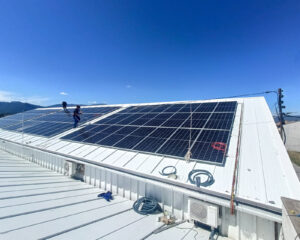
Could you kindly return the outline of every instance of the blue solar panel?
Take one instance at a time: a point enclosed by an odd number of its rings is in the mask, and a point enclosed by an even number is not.
[[[36,119],[42,116],[44,116],[52,113],[58,111],[56,110],[32,110],[8,116],[1,118],[0,119],[0,128],[7,130],[17,130],[20,128],[24,127],[24,126],[28,120]]]
[[[224,164],[227,149],[237,106],[237,102],[210,102],[208,103],[199,103],[167,104],[140,106],[135,106],[129,107],[117,113],[98,121],[91,125],[94,127],[87,127],[63,137],[64,139],[83,142],[135,151],[151,153],[166,156],[174,156],[180,158],[184,158],[190,148],[191,152],[191,160],[204,161],[217,164]]]
[[[59,134],[72,128],[74,121],[72,115],[72,109],[69,109],[70,113],[68,114],[60,109],[51,109],[49,110],[33,110],[22,113],[9,116],[0,119],[0,128],[7,130],[26,133],[31,134],[42,136],[51,137],[55,135]],[[119,109],[119,107],[94,107],[86,108],[86,107],[81,109],[82,112],[80,124],[83,124],[89,121],[102,116],[115,110]],[[84,138],[78,138],[81,140]]]

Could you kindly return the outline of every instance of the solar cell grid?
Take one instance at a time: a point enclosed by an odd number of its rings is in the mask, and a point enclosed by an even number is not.
[[[123,138],[119,141],[114,144],[114,147],[125,148],[130,149],[132,148],[141,141],[144,137],[130,135],[128,136],[123,136]]]
[[[19,123],[12,125],[8,127],[6,127],[6,130],[23,131],[21,130],[35,125],[37,124],[37,123],[33,121],[26,121],[23,123]]]
[[[94,114],[105,113],[103,114],[114,111],[115,110],[119,109],[119,107],[92,107],[90,108],[84,108],[80,109],[85,113],[87,114],[91,114],[96,113]]]
[[[114,126],[109,126],[101,131],[101,132],[106,133],[112,134],[113,133],[121,129],[123,126],[116,126],[112,125]]]
[[[186,140],[191,138],[191,140],[195,140],[201,131],[202,130],[195,129],[189,130],[191,129],[179,129],[177,130],[176,130],[174,134],[170,137],[170,139],[175,140]]]
[[[143,125],[146,126],[159,126],[161,125],[170,118],[173,114],[171,113],[161,113],[157,115],[152,119],[151,119],[147,122]]]
[[[134,147],[133,150],[139,151],[150,152],[155,153],[156,151],[166,140],[162,138],[156,138],[148,137],[146,138],[145,138]]]
[[[117,124],[125,125],[129,125],[134,121],[135,121],[144,115],[142,114],[133,114],[119,121]]]
[[[185,140],[177,140],[169,139],[171,140],[167,140],[162,146],[162,147],[157,150],[157,153],[165,155],[176,156],[183,157],[186,155],[189,145],[189,141]]]
[[[109,126],[105,126],[89,125],[81,129],[68,135],[68,138],[64,137],[62,138],[64,139],[71,139],[75,141],[84,141],[84,140],[93,136],[98,132],[102,131],[103,130]]]
[[[212,112],[214,110],[218,103],[202,103],[204,104],[200,104],[198,108],[196,108],[195,112]]]
[[[106,124],[114,124],[118,122],[122,119],[122,116],[120,116],[117,114],[113,115],[112,115],[106,118],[101,120],[101,123]]]
[[[124,135],[120,134],[112,134],[102,139],[98,142],[96,143],[100,143],[98,144],[103,145],[112,146],[125,137]]]
[[[207,122],[207,119],[201,119],[203,120],[199,119],[201,120],[197,119],[192,119],[192,120],[191,122],[191,118],[188,119],[183,123],[182,127],[188,128],[192,127],[190,128],[199,128],[199,129],[204,127],[206,122]]]
[[[19,128],[20,124],[22,124],[31,119],[35,119],[46,114],[52,113],[54,111],[40,110],[30,110],[32,111],[28,111],[12,115],[7,116],[0,119],[0,128],[8,130],[15,130]],[[16,125],[15,127],[12,125]]]
[[[172,128],[158,128],[150,134],[149,137],[160,138],[165,138],[165,139],[170,137],[174,132],[175,134],[176,129]]]
[[[235,102],[220,102],[215,110],[215,112],[235,112],[236,107],[237,103]]]
[[[137,119],[131,122],[130,121],[130,125],[135,125],[142,126],[144,125],[149,121],[154,118],[159,114],[155,113],[146,113],[148,114],[144,114]]]
[[[115,133],[119,134],[128,135],[135,131],[136,129],[137,131],[137,127],[126,126],[116,131]]]
[[[184,105],[182,104],[175,104],[171,106],[164,110],[166,111],[163,112],[170,112],[174,113],[178,111],[184,107]]]
[[[141,107],[137,109],[136,108],[134,112],[143,113],[147,113],[151,112],[155,110],[156,106],[145,106]]]
[[[95,135],[93,131],[86,131],[84,132],[83,132],[77,135],[73,136],[72,140],[75,141],[84,141],[86,139],[91,137]]]
[[[53,125],[53,127],[47,130],[40,132],[36,133],[39,135],[47,136],[51,137],[53,136],[61,133],[72,128],[73,126],[72,124],[64,123],[55,123],[55,125]]]
[[[218,120],[210,119],[205,126],[205,128],[210,129],[223,129],[230,130],[231,126],[232,120],[224,119],[226,120]]]
[[[172,106],[169,104],[164,104],[166,105],[154,106],[153,107],[153,111],[152,112],[160,113],[165,112],[167,111],[165,110],[167,110]]]
[[[69,135],[62,137],[62,139],[69,139],[79,141],[81,141],[89,137],[90,137],[96,133],[101,131],[110,126],[108,125],[96,125],[90,124],[92,125],[87,125],[87,126],[74,132],[69,134]]]
[[[81,141],[88,143],[92,143],[94,144],[96,143],[102,139],[110,135],[109,133],[105,133],[101,132],[90,136],[88,136]]]
[[[94,128],[90,130],[84,130],[92,136],[84,139],[81,135],[70,134],[63,138],[74,140],[74,136],[82,141],[105,146],[127,149],[137,151],[148,152],[166,156],[174,156],[184,158],[187,152],[189,147],[191,147],[192,159],[220,164],[224,163],[225,155],[236,110],[237,102],[208,102],[210,103],[174,104],[167,104],[129,107],[113,115],[96,122],[95,124],[102,127],[98,129]],[[107,125],[107,128],[103,130],[103,125]]]
[[[146,136],[153,132],[156,128],[148,127],[139,127],[138,129],[131,133],[131,135],[138,136]]]
[[[11,126],[12,125],[18,124],[20,122],[15,120],[0,119],[0,128],[7,129],[7,127]]]
[[[196,103],[192,104],[185,104],[182,108],[177,111],[180,112],[184,112],[186,113],[195,112],[195,110],[202,104]]]
[[[211,143],[195,142],[195,143],[192,148],[191,153],[192,151],[192,158],[195,159],[209,159],[209,162],[213,163],[217,163],[219,164],[223,163],[225,155],[225,152],[212,148]]]
[[[227,121],[227,119],[232,120],[234,116],[234,113],[213,113],[210,118],[211,119],[222,120],[226,119]]]
[[[39,134],[44,132],[47,131],[52,128],[54,124],[52,123],[39,122],[35,122],[35,125],[34,125],[23,130],[24,133],[27,133],[39,135]]]
[[[22,131],[26,133],[44,136],[52,136],[58,134],[67,130],[71,129],[74,121],[72,116],[72,112],[74,108],[69,108],[70,114],[67,114],[60,109],[40,110],[35,110],[29,111],[22,113],[9,116],[0,120],[0,128],[6,129],[19,132]],[[82,108],[82,112],[80,124],[82,124],[93,119],[100,117],[105,114],[120,108],[118,107],[96,107],[92,108]]]
[[[229,131],[225,131],[207,130],[203,130],[197,139],[197,141],[204,142],[222,142],[226,143],[229,135]]]

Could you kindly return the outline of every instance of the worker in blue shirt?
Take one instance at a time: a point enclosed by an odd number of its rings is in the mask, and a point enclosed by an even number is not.
[[[73,113],[74,123],[74,128],[76,128],[80,120],[80,115],[82,114],[80,110],[80,106],[78,105],[77,105]]]

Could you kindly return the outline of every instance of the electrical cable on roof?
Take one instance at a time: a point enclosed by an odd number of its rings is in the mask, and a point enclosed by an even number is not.
[[[279,115],[277,105],[278,107],[278,102],[276,102],[274,106],[275,106],[275,108],[276,114],[278,119],[280,120],[280,116]],[[282,127],[283,136],[283,140],[282,138],[284,145],[286,142],[286,135],[284,127]]]
[[[177,177],[176,172],[177,174],[177,170],[175,166],[170,166],[172,165],[168,166],[167,166],[163,168],[161,172],[160,173],[159,171],[160,175],[170,177],[168,178],[172,178],[176,179]],[[167,171],[165,170],[170,170],[171,168],[171,171]]]
[[[160,206],[156,200],[152,198],[148,197],[142,197],[134,202],[133,207],[134,211],[138,213],[143,215],[152,214],[158,212],[162,212],[162,210]]]
[[[190,128],[189,141],[189,145],[188,150],[185,156],[186,161],[189,162],[192,155],[191,150],[191,139],[192,123],[192,107],[190,103]]]
[[[213,228],[209,236],[209,240],[214,240],[215,239],[214,236],[217,235],[217,236],[216,240],[218,238],[219,234],[219,230],[217,228]]]
[[[200,169],[195,169],[191,171],[190,170],[188,177],[190,183],[194,184],[198,187],[202,186],[205,187],[212,185],[215,181],[213,176],[209,171]],[[207,179],[205,181],[201,182],[201,175],[207,176]]]

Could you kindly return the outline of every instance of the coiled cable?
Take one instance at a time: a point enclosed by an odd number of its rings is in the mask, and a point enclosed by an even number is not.
[[[161,176],[162,175],[163,176],[176,175],[177,171],[176,167],[174,166],[170,166],[172,165],[168,166],[167,166],[163,168],[161,172],[159,172]]]
[[[193,169],[195,170],[190,171],[188,177],[190,183],[197,185],[199,187],[201,186],[206,187],[212,185],[214,182],[215,181],[212,174],[209,171],[205,170],[197,169]],[[200,176],[203,175],[207,176],[207,179],[205,181],[201,182],[201,179]],[[197,181],[197,177],[200,178],[200,180]]]
[[[134,211],[138,213],[143,215],[152,214],[156,212],[160,212],[162,211],[160,206],[156,200],[152,198],[148,197],[142,197],[134,202],[133,207]]]

